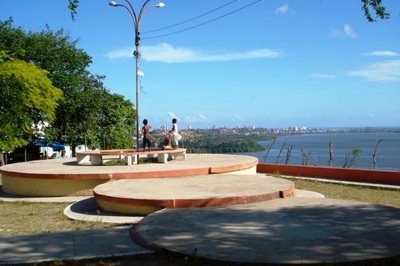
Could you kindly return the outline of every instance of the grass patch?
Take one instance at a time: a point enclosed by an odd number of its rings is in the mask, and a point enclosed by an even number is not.
[[[103,161],[102,165],[105,166],[118,166],[125,165],[125,160],[119,159],[115,159],[111,160]]]
[[[356,185],[340,184],[316,181],[311,180],[297,179],[290,179],[290,181],[294,182],[296,189],[308,190],[318,192],[322,194],[327,198],[343,199],[348,200],[354,200],[390,206],[400,208],[400,190],[370,187]]]
[[[139,160],[139,164],[148,163],[158,163],[158,159],[155,157],[149,157],[145,158],[140,158]]]
[[[33,233],[53,232],[62,231],[71,231],[96,228],[104,228],[113,226],[115,225],[97,222],[87,222],[68,219],[63,213],[63,211],[70,203],[42,203],[20,202],[4,202],[0,201],[0,236],[13,235],[17,235]]]
[[[104,161],[102,165],[105,166],[124,166],[126,165],[125,160],[119,159],[109,159],[111,160]],[[155,158],[148,157],[146,158],[139,158],[139,164],[154,163],[158,163],[158,159],[154,157]]]

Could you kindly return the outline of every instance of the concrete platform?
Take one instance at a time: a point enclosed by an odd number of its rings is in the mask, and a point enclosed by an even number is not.
[[[124,214],[145,215],[164,208],[184,208],[197,207],[220,206],[238,204],[245,204],[253,202],[263,201],[292,196],[295,190],[294,183],[285,179],[262,175],[217,174],[219,175],[205,175],[188,177],[170,178],[158,178],[144,179],[122,180],[106,183],[95,187],[93,191],[98,205],[104,210]]]
[[[110,180],[121,179],[151,178],[189,176],[226,173],[235,172],[256,173],[256,167],[258,163],[258,159],[254,157],[237,155],[209,154],[187,154],[186,160],[172,160],[166,164],[154,163],[150,163],[126,166],[90,166],[78,165],[75,158],[67,159],[58,159],[31,161],[22,163],[9,164],[0,168],[0,174],[2,175],[3,189],[5,193],[16,195],[25,196],[43,197],[52,196],[90,195],[93,188],[98,185],[106,182]]]
[[[141,222],[130,231],[135,240],[148,248],[159,249],[164,249],[192,256],[236,263],[285,264],[344,263],[366,262],[356,265],[398,265],[400,261],[400,209],[354,201],[329,199],[297,198],[287,198],[249,204],[219,207],[180,209],[165,209],[144,217]],[[380,263],[372,263],[380,260],[384,261]],[[387,258],[394,258],[389,263]]]
[[[135,224],[142,220],[144,216],[137,216],[118,214],[110,212],[104,211],[99,211],[96,201],[95,197],[86,197],[76,201],[72,203],[64,209],[64,215],[71,219],[75,220],[95,222],[109,223],[116,224]],[[324,198],[324,195],[316,192],[304,190],[300,190],[296,189],[294,193],[294,197],[307,198],[313,198],[316,200],[320,198]],[[14,199],[14,201],[20,201],[20,199]],[[0,200],[2,200],[1,196]]]

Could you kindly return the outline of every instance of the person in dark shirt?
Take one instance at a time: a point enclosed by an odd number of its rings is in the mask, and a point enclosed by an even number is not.
[[[142,132],[143,136],[143,151],[147,150],[146,149],[146,146],[148,146],[149,151],[151,151],[151,147],[152,143],[151,142],[151,138],[150,133],[151,127],[152,126],[148,125],[148,120],[146,119],[144,119],[143,122]]]

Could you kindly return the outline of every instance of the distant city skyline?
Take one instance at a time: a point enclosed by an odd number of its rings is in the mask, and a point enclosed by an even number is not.
[[[139,107],[140,121],[146,118],[154,129],[171,125],[171,118],[177,118],[180,128],[240,127],[251,126],[268,128],[296,126],[301,127],[370,127],[400,126],[400,35],[398,30],[400,25],[400,1],[389,0],[384,2],[391,19],[369,23],[361,10],[361,1],[322,1],[318,0],[264,1],[247,0],[237,1],[175,1],[162,0],[167,5],[161,9],[146,9],[141,26],[141,69]],[[91,0],[80,1],[75,22],[71,19],[66,0],[56,1],[47,0],[37,1],[14,0],[0,2],[0,21],[13,17],[15,26],[21,26],[27,31],[42,31],[48,26],[55,31],[61,28],[74,40],[78,40],[77,47],[86,51],[94,60],[89,69],[93,74],[106,75],[104,83],[111,93],[118,93],[135,102],[135,67],[132,53],[134,40],[133,25],[128,13],[122,8],[111,8],[107,1]],[[142,1],[135,1],[131,2],[138,9]]]

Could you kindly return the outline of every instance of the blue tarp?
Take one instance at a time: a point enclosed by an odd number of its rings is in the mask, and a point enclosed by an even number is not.
[[[44,139],[35,139],[37,140],[32,140],[29,145],[35,146],[38,147],[50,147],[54,150],[52,151],[61,151],[64,149],[64,145],[60,142],[56,140],[55,140],[48,142]]]

